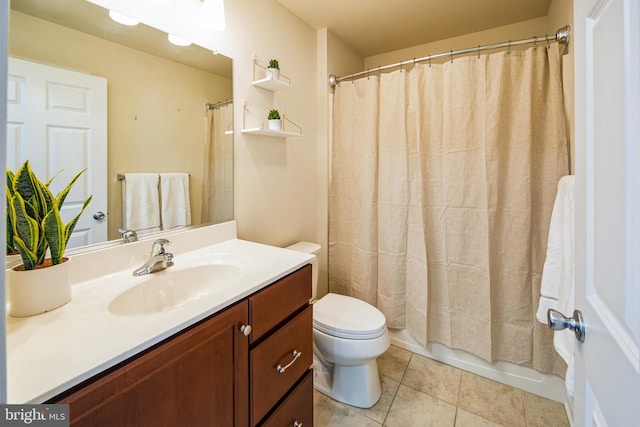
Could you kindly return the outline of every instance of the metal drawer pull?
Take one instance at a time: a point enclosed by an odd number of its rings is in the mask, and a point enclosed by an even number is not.
[[[251,334],[252,328],[250,325],[242,325],[239,329],[245,336],[249,336]]]
[[[297,351],[298,350],[293,350],[293,359],[288,364],[283,367],[282,365],[277,365],[276,369],[279,373],[283,373],[300,357],[302,353]]]
[[[303,425],[303,423],[301,422],[296,421],[298,420],[294,420],[293,427],[302,427]]]

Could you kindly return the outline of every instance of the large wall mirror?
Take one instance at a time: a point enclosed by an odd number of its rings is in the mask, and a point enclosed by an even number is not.
[[[91,232],[80,233],[73,245],[93,244],[121,238],[120,230],[124,225],[123,174],[177,172],[188,174],[191,217],[191,225],[220,222],[233,219],[233,152],[232,59],[192,44],[186,47],[169,44],[167,34],[144,25],[126,26],[109,19],[107,10],[88,2],[75,0],[11,0],[9,32],[9,90],[7,166],[13,167],[27,159],[47,175],[54,174],[58,165],[69,165],[70,169],[89,168],[77,191],[91,194],[91,185],[102,179],[105,196],[105,202],[96,202],[96,193],[90,209],[82,216],[88,222],[107,224],[102,238]],[[47,130],[36,139],[41,146],[28,145],[34,134],[12,115],[12,96],[36,92],[33,88],[21,89],[19,80],[12,83],[12,60],[45,65],[101,79],[106,83],[106,147],[100,148],[90,132],[79,125],[60,130],[55,123],[46,125]],[[86,84],[68,82],[57,85],[60,93],[46,86],[44,95],[48,106],[59,93],[72,94],[69,99],[82,103],[86,101],[76,89]],[[106,153],[106,167],[93,166],[88,158],[93,153]],[[18,115],[26,121],[39,115],[30,111],[21,111]],[[72,109],[59,102],[57,107],[65,114]],[[73,176],[77,170],[69,170],[64,173]]]

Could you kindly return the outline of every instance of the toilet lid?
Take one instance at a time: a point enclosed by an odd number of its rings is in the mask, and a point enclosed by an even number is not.
[[[330,293],[316,302],[313,306],[313,323],[315,329],[335,337],[350,339],[372,339],[383,335],[386,330],[386,320],[382,312],[366,302],[347,296]]]

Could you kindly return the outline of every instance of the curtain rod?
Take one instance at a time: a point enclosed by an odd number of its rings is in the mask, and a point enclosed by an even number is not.
[[[215,103],[206,103],[205,105],[205,109],[208,110],[212,110],[229,104],[233,102],[232,98],[227,100],[222,101]]]
[[[459,55],[483,51],[528,44],[535,44],[543,41],[547,43],[556,42],[564,44],[568,44],[571,30],[570,24],[558,29],[554,37],[545,36],[519,40],[481,46],[442,53],[413,59],[378,67],[364,71],[340,77],[333,74],[329,76],[329,82],[331,86],[335,86],[340,82],[344,80],[352,80],[358,77],[370,74],[372,72],[378,72],[389,69],[431,60],[450,56],[453,60],[453,55]]]

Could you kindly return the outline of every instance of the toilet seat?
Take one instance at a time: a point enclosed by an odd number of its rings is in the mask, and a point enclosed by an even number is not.
[[[329,335],[340,338],[356,340],[365,340],[378,338],[384,334],[387,329],[385,316],[378,309],[363,301],[350,297],[333,293],[329,293],[314,304],[313,309],[313,324],[315,329]]]

